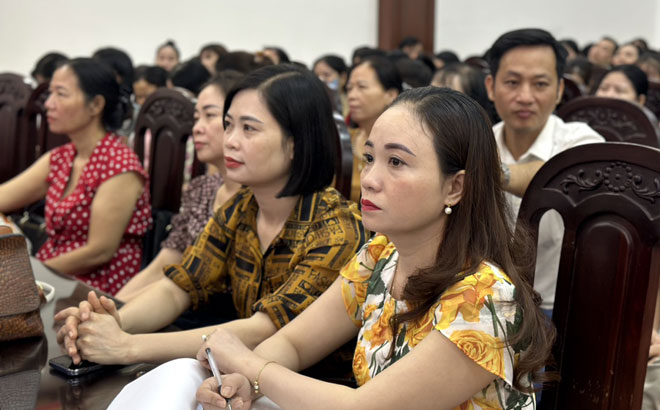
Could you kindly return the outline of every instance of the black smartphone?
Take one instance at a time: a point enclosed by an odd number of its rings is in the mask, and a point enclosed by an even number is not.
[[[55,370],[69,377],[76,377],[80,376],[103,369],[103,365],[84,360],[78,364],[74,364],[70,356],[64,355],[49,360],[49,365]]]

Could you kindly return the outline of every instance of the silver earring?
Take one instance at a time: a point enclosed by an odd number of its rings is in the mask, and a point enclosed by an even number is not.
[[[444,207],[444,212],[446,215],[450,215],[452,213],[452,209],[450,205],[446,205],[445,209]]]

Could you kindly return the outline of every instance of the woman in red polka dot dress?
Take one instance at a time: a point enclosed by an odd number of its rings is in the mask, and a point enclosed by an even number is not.
[[[70,275],[98,289],[113,295],[139,271],[142,253],[142,239],[151,222],[148,179],[136,155],[111,131],[121,126],[126,104],[122,99],[119,86],[111,69],[92,59],[76,59],[70,61],[55,71],[50,86],[50,96],[46,102],[47,120],[52,131],[68,135],[72,142],[54,149],[43,156],[23,173],[0,186],[0,212],[15,210],[46,196],[46,228],[48,239],[36,256],[53,270]]]

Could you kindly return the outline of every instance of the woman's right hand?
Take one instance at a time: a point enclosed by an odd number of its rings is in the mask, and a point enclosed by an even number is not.
[[[248,379],[244,376],[236,373],[221,376],[222,380],[222,395],[218,394],[218,383],[214,376],[205,380],[198,389],[195,397],[205,410],[227,409],[227,399],[230,399],[232,410],[250,410],[252,401],[252,387]]]

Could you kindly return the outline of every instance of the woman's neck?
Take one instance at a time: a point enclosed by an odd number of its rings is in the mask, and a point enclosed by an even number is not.
[[[259,209],[258,214],[258,218],[264,223],[271,226],[276,225],[283,224],[288,218],[298,201],[299,196],[293,196],[277,197],[277,194],[282,190],[282,186],[275,189],[268,187],[259,188],[251,187],[253,193]]]
[[[444,232],[444,220],[440,228],[435,224],[412,233],[399,233],[388,236],[395,246],[399,255],[398,262],[397,275],[403,275],[403,278],[399,277],[404,285],[408,278],[414,275],[418,269],[431,266],[435,263]]]
[[[78,131],[71,133],[68,135],[75,147],[77,156],[82,159],[89,159],[89,158],[97,145],[105,136],[106,132],[100,124],[90,124],[90,125]]]

